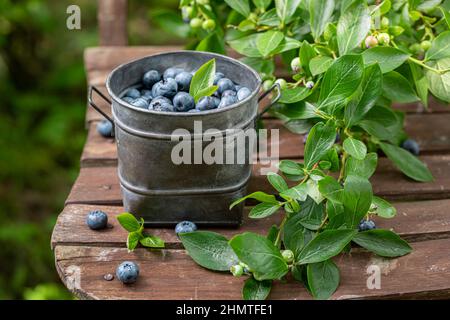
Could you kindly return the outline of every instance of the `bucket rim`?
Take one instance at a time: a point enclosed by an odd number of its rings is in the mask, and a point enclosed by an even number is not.
[[[260,92],[262,81],[260,75],[252,68],[238,60],[221,54],[206,51],[184,50],[178,50],[174,51],[168,51],[141,57],[121,64],[113,69],[109,74],[106,80],[106,87],[109,94],[113,101],[135,111],[147,114],[163,115],[181,117],[197,117],[205,115],[216,114],[229,111],[237,108],[254,98]],[[257,86],[248,97],[224,108],[216,108],[214,109],[196,112],[179,112],[157,111],[139,108],[134,106],[127,102],[119,98],[117,94],[111,89],[110,82],[114,73],[128,65],[130,65],[139,61],[152,57],[176,54],[180,54],[181,53],[188,53],[212,56],[212,58],[218,57],[238,66],[246,69],[253,74],[257,82]]]

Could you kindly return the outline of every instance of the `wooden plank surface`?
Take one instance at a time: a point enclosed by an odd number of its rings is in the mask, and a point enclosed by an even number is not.
[[[80,274],[80,288],[73,291],[81,298],[101,299],[241,299],[241,290],[244,278],[236,278],[227,273],[211,272],[195,264],[183,250],[149,250],[140,248],[129,254],[125,248],[116,248],[58,245],[55,250],[57,268],[63,282],[73,283],[74,273]],[[413,250],[411,254],[397,259],[383,259],[359,249],[353,250],[350,255],[339,256],[334,259],[340,268],[341,284],[331,299],[420,298],[448,298],[450,293],[450,238],[412,243]],[[140,277],[135,284],[125,286],[116,279],[109,281],[104,280],[104,274],[114,274],[117,266],[124,260],[136,260],[140,267]],[[269,299],[310,299],[309,293],[298,283],[289,278],[287,283],[275,283]],[[367,289],[367,267],[377,265],[381,272],[381,289]]]
[[[450,197],[450,155],[421,156],[421,158],[429,167],[435,178],[434,182],[426,183],[421,183],[415,182],[406,177],[393,167],[392,163],[386,158],[380,158],[377,171],[372,180],[374,191],[377,194],[392,200],[439,199]],[[91,167],[81,168],[79,176],[74,185],[65,204],[81,203],[94,204],[106,204],[121,205],[121,197],[117,174],[117,168],[115,167]],[[273,192],[265,177],[260,175],[260,166],[255,165],[253,169],[253,176],[249,184],[249,192],[260,190],[268,192]]]
[[[89,205],[79,204],[81,205],[67,205],[59,216],[52,237],[52,247],[59,245],[75,245],[125,247],[127,233],[118,223],[116,217],[125,210],[120,206],[111,206]],[[432,240],[446,237],[450,239],[450,199],[438,200],[403,202],[394,203],[398,213],[394,219],[384,219],[373,217],[378,228],[393,230],[409,241]],[[244,220],[242,228],[215,228],[205,229],[221,233],[229,238],[243,230],[263,234],[274,224],[279,224],[281,215],[278,214],[264,219],[251,219],[247,217],[250,207],[246,207],[244,213]],[[87,227],[85,221],[87,213],[92,210],[101,210],[108,214],[109,220],[109,228],[99,231],[93,231]],[[181,243],[174,233],[173,228],[147,228],[146,231],[163,239],[166,243],[167,248],[182,248]]]

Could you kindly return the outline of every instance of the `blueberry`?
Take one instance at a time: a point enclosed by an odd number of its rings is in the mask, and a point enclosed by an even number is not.
[[[161,76],[159,72],[155,70],[152,70],[148,71],[143,75],[142,82],[146,88],[147,88],[151,89],[153,85],[161,80]]]
[[[113,136],[113,127],[112,123],[108,120],[103,120],[98,123],[97,124],[97,132],[102,136],[107,138]]]
[[[359,227],[359,231],[365,231],[375,229],[376,227],[375,223],[371,220],[368,220],[364,219],[360,221]]]
[[[184,72],[182,72],[176,75],[175,80],[176,81],[178,86],[178,90],[188,92],[189,90],[191,81],[193,76],[191,73],[182,71]]]
[[[216,72],[214,78],[214,85],[217,85],[218,81],[223,78],[224,78],[224,74],[220,72]]]
[[[209,96],[205,96],[207,97],[201,97],[203,98],[199,99],[196,105],[196,109],[200,110],[201,111],[208,110],[216,108],[216,106],[214,98]]]
[[[194,108],[195,108],[195,103],[194,99],[189,93],[185,92],[178,92],[173,99],[173,103],[175,110],[175,111],[184,112],[188,111]]]
[[[407,139],[402,143],[401,147],[406,150],[413,154],[413,155],[418,156],[420,152],[420,148],[418,144],[415,140],[411,139]]]
[[[86,218],[86,222],[89,228],[93,230],[98,230],[106,228],[108,220],[108,218],[107,214],[102,211],[98,210],[94,210],[89,212]]]
[[[219,106],[221,99],[217,97],[212,97],[214,102],[215,107],[217,108]]]
[[[196,113],[200,111],[199,110],[194,108],[194,109],[189,110],[188,112],[192,113]]]
[[[166,80],[170,78],[174,79],[176,76],[178,74],[184,71],[183,69],[179,68],[170,68],[166,69],[163,75],[163,79]]]
[[[175,232],[176,234],[183,233],[193,232],[197,230],[197,228],[196,224],[190,221],[183,221],[179,223],[178,223],[175,228]]]
[[[125,96],[121,99],[124,101],[128,103],[131,103],[134,99],[130,97],[126,96]]]
[[[306,88],[311,89],[314,87],[314,82],[312,81],[308,81],[305,85]]]
[[[129,103],[135,107],[147,109],[148,107],[148,100],[145,98],[141,97],[131,101],[133,102]]]
[[[239,85],[235,85],[234,91],[238,92],[242,87],[243,89],[243,86]]]
[[[238,94],[233,90],[227,90],[222,93],[222,98],[228,96],[235,96]]]
[[[163,96],[169,98],[173,98],[177,92],[178,88],[177,83],[173,78],[168,78],[167,80],[163,80],[155,84],[152,89],[152,96],[154,97]]]
[[[223,108],[233,104],[237,102],[237,96],[229,95],[228,96],[224,96],[221,100],[219,105],[218,108]]]
[[[141,97],[148,98],[146,97],[150,97],[151,100],[153,98],[152,93],[152,91],[147,89],[142,89],[140,93],[141,93]]]
[[[170,112],[174,111],[173,106],[168,98],[160,96],[152,100],[149,106],[149,110],[159,111],[163,111]]]
[[[251,91],[247,87],[243,87],[237,92],[237,96],[239,101],[243,100],[249,96],[251,95]]]
[[[217,83],[218,88],[218,92],[221,94],[227,90],[233,90],[234,88],[234,84],[230,79],[226,78],[221,78]]]
[[[135,99],[139,98],[141,94],[140,93],[138,89],[133,88],[126,90],[125,96],[128,97]]]
[[[122,283],[127,284],[135,283],[139,275],[139,266],[135,263],[130,261],[127,261],[123,262],[117,267],[116,272],[116,276]]]

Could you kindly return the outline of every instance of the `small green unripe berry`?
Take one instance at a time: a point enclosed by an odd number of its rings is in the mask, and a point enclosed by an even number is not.
[[[210,19],[208,19],[203,22],[202,27],[205,30],[212,30],[214,29],[216,25],[214,20]]]
[[[416,43],[412,44],[409,48],[409,50],[413,53],[419,53],[422,49],[420,45],[421,44]]]
[[[288,263],[292,263],[294,260],[294,253],[290,250],[283,250],[281,253],[284,260]]]
[[[400,26],[394,26],[389,28],[390,33],[394,36],[398,36],[404,32],[404,28],[403,28]]]
[[[212,9],[212,8],[209,4],[205,4],[207,5],[204,5],[204,8],[209,11],[213,10]]]
[[[365,40],[365,44],[366,48],[370,48],[374,47],[378,45],[378,41],[375,37],[370,35],[371,36],[367,36]]]
[[[291,67],[294,72],[297,73],[300,71],[301,67],[301,62],[299,57],[294,58],[291,62]]]
[[[252,21],[256,21],[258,17],[255,13],[252,12],[248,17],[248,20]]]
[[[389,44],[390,40],[390,38],[389,34],[385,33],[381,33],[377,35],[377,39],[378,41],[381,45],[385,45]]]
[[[196,0],[196,3],[200,5],[205,5],[209,4],[209,0]]]
[[[244,268],[241,265],[237,264],[239,265],[235,265],[231,266],[230,271],[233,275],[233,276],[238,277],[242,276],[244,272]]]
[[[202,20],[199,18],[193,18],[190,22],[190,26],[193,28],[198,28],[202,26]]]
[[[420,45],[423,50],[426,51],[431,47],[432,43],[428,40],[425,40],[421,42]]]
[[[181,9],[183,19],[186,20],[187,20],[191,17],[193,10],[193,8],[189,6],[183,6]]]
[[[384,29],[389,27],[389,23],[390,23],[389,19],[387,17],[383,17],[381,20],[381,27]]]
[[[266,80],[263,83],[263,90],[267,91],[268,90],[272,87],[273,83],[273,80],[268,80],[270,79]]]
[[[279,84],[281,89],[285,89],[287,85],[287,83],[285,79],[280,78],[278,79],[274,82]]]
[[[306,81],[305,87],[309,89],[312,89],[314,86],[314,82],[312,81],[308,81],[307,83]]]

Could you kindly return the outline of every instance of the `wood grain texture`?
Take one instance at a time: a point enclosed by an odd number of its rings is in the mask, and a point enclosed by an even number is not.
[[[379,195],[391,200],[413,200],[442,199],[450,197],[450,155],[438,155],[434,156],[422,156],[421,160],[427,164],[435,178],[434,182],[426,183],[418,183],[406,177],[400,172],[394,168],[392,163],[386,158],[380,158],[377,172],[371,180],[373,184],[374,192]],[[91,167],[81,168],[80,173],[67,199],[66,204],[80,203],[93,204],[106,204],[121,205],[121,199],[120,190],[117,175],[117,168],[115,167]],[[273,192],[265,177],[261,175],[261,165],[255,164],[253,170],[253,175],[249,184],[249,192],[260,190],[268,192]],[[272,170],[273,170],[276,163],[272,163]]]
[[[118,224],[116,216],[124,211],[123,207],[116,206],[82,205],[67,205],[59,216],[52,237],[52,247],[59,245],[80,245],[110,247],[125,247],[127,232]],[[374,217],[377,228],[393,230],[409,241],[430,240],[446,237],[450,239],[450,199],[440,200],[401,202],[393,203],[399,213],[392,219],[385,219]],[[255,232],[264,235],[273,224],[279,224],[282,214],[277,214],[264,219],[248,219],[248,213],[251,207],[246,207],[244,213],[244,220],[241,228],[214,228],[204,229],[222,233],[228,238],[243,231]],[[92,210],[101,210],[108,214],[109,220],[109,228],[99,231],[93,231],[87,227],[85,221],[87,213]],[[180,241],[174,233],[173,228],[146,228],[148,233],[161,237],[166,243],[167,248],[182,248]]]
[[[125,46],[128,44],[127,23],[127,0],[98,0],[98,10],[97,15],[99,32],[100,46]]]
[[[241,299],[241,288],[245,279],[232,277],[229,273],[211,272],[195,264],[183,250],[157,250],[137,249],[129,254],[125,248],[115,248],[80,246],[68,246],[58,245],[55,249],[56,266],[63,282],[70,288],[74,278],[74,273],[80,273],[80,287],[72,290],[78,297],[86,299],[211,299]],[[356,299],[397,298],[401,299],[428,298],[449,298],[450,283],[450,239],[442,239],[413,243],[413,253],[397,259],[382,259],[360,249],[353,250],[350,255],[336,257],[335,260],[340,268],[341,284],[331,299]],[[138,281],[131,285],[123,285],[116,278],[112,281],[104,281],[103,276],[108,273],[114,274],[117,265],[125,260],[137,261],[141,270]],[[286,283],[276,282],[268,299],[312,299],[303,287],[292,279],[288,279]],[[367,266],[377,265],[381,272],[381,289],[367,289]]]

